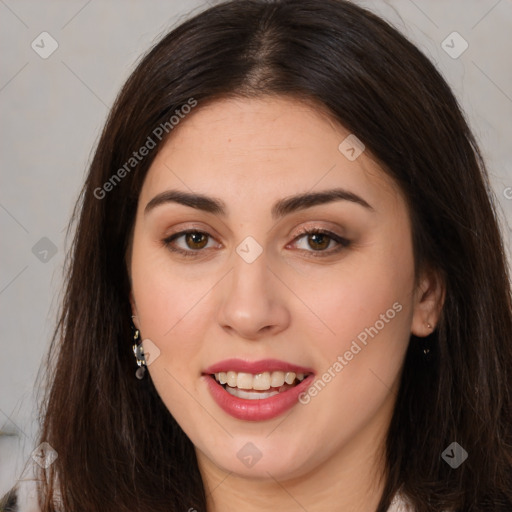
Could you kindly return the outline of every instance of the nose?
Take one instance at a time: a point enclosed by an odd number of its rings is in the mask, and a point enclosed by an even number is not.
[[[220,326],[234,336],[250,340],[259,340],[265,337],[274,336],[286,329],[290,323],[290,311],[286,304],[287,296],[290,292],[276,276],[275,270],[271,269],[264,250],[257,259],[249,263],[234,253],[234,267],[225,280],[223,287],[219,290],[221,297],[219,301],[218,320]]]

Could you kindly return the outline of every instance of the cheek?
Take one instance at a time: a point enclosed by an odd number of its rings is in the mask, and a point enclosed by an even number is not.
[[[156,371],[164,362],[169,371],[181,373],[183,369],[187,370],[187,363],[197,354],[205,325],[206,317],[203,312],[205,295],[215,282],[214,276],[205,274],[202,278],[196,278],[189,272],[183,272],[183,267],[172,263],[165,249],[156,248],[154,240],[146,243],[135,244],[132,259],[132,283],[142,336],[151,339],[160,350],[160,364],[150,369]]]
[[[316,310],[329,329],[324,329],[322,336],[316,336],[312,354],[316,359],[317,377],[315,385],[309,389],[302,402],[308,410],[312,429],[318,424],[327,425],[324,435],[343,442],[355,435],[386,403],[389,408],[389,399],[398,382],[401,367],[410,336],[411,306],[412,257],[405,251],[378,250],[365,252],[353,266],[342,268],[328,280],[324,281],[323,294],[319,289],[310,296]],[[307,330],[307,321],[304,326]]]
[[[147,367],[159,395],[171,413],[188,432],[193,425],[193,421],[189,418],[190,402],[190,394],[196,395],[199,372],[197,357],[201,350],[201,342],[205,337],[206,328],[204,310],[205,293],[210,289],[213,283],[191,277],[189,273],[179,272],[180,267],[172,263],[165,250],[157,249],[149,243],[145,246],[141,244],[134,248],[132,259],[132,284],[143,339],[149,338],[158,348],[160,355]]]
[[[316,367],[321,370],[320,378],[326,382],[337,381],[329,385],[330,391],[323,398],[327,400],[330,392],[337,401],[341,396],[350,410],[361,407],[361,399],[369,404],[375,399],[375,407],[397,378],[409,341],[412,316],[412,295],[414,276],[414,264],[411,245],[406,237],[397,236],[396,229],[382,234],[381,239],[351,255],[343,264],[333,267],[329,274],[318,274],[314,280],[315,285],[298,292],[308,299],[308,305],[317,313],[325,327],[315,338]],[[306,320],[303,327],[313,336]],[[376,392],[380,388],[383,394]]]
[[[384,251],[376,251],[362,255],[354,255],[351,263],[345,266],[333,267],[331,272],[323,270],[324,274],[315,276],[297,290],[298,295],[305,297],[305,301],[325,326],[323,339],[329,348],[338,349],[369,327],[377,322],[381,331],[392,332],[403,331],[403,327],[408,325],[413,277],[412,259],[406,254],[399,255]],[[398,315],[396,309],[402,310]],[[385,329],[381,327],[384,320]],[[315,285],[310,285],[313,280]],[[316,324],[321,325],[319,320]]]

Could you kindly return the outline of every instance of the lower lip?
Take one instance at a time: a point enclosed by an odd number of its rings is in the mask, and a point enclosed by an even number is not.
[[[300,394],[306,390],[311,384],[314,378],[314,374],[310,374],[307,378],[294,387],[268,398],[251,400],[236,397],[227,392],[212,376],[208,375],[203,376],[206,380],[207,385],[212,396],[221,409],[235,418],[248,421],[262,421],[272,419],[282,414],[294,406],[298,401]]]

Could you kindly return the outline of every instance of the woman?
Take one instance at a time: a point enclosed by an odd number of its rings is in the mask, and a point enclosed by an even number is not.
[[[218,5],[183,23],[160,41],[139,64],[117,98],[98,145],[76,213],[78,223],[70,260],[67,290],[49,364],[54,367],[41,432],[41,510],[134,511],[304,510],[433,511],[504,511],[512,508],[510,369],[512,362],[512,316],[509,277],[484,162],[451,90],[426,57],[394,29],[371,13],[344,0],[237,1]]]

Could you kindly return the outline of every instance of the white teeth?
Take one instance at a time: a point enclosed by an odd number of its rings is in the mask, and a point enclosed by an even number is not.
[[[227,374],[227,382],[228,386],[235,387],[237,386],[237,373],[233,371],[228,371]],[[215,374],[217,379],[219,380],[217,376],[220,374]]]
[[[266,390],[270,389],[270,373],[268,372],[258,374],[254,375],[252,385],[253,389],[258,390]]]
[[[285,379],[284,372],[280,371],[276,371],[271,373],[271,386],[274,387],[279,387],[283,385],[285,381]]]
[[[285,375],[285,382],[290,385],[295,381],[296,375],[294,372],[287,372]]]
[[[240,389],[252,389],[253,387],[253,378],[252,374],[248,373],[239,372],[238,374],[237,381],[237,387]]]
[[[271,388],[279,388],[285,384],[292,385],[297,379],[300,383],[307,375],[303,373],[287,372],[279,371],[265,372],[254,374],[243,372],[228,371],[224,372],[215,373],[215,379],[222,385],[227,384],[226,389],[231,388],[235,388],[245,390],[267,391]],[[264,392],[257,395],[266,395]]]
[[[280,393],[277,391],[273,391],[264,393],[260,392],[252,392],[244,390],[237,388],[232,388],[227,385],[226,389],[230,394],[239,398],[255,400],[268,398],[275,395]]]

